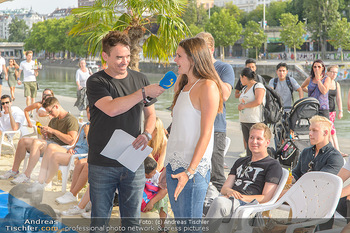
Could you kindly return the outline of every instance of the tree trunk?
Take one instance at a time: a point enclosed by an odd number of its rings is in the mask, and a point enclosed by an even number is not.
[[[294,60],[296,63],[296,46],[294,44]]]
[[[326,59],[326,44],[327,42],[325,37],[323,36],[321,36],[321,56],[322,60]]]
[[[341,60],[343,63],[343,52],[342,48],[340,48],[341,54]]]
[[[256,46],[256,60],[258,60],[258,48]]]
[[[131,46],[130,51],[131,49],[131,54],[129,68],[136,71],[139,71],[139,63],[140,59],[139,54],[140,53],[142,49],[140,45],[140,41],[142,38],[144,34],[144,32],[142,28],[140,27],[133,27],[128,30],[128,34],[131,42]]]
[[[225,54],[224,50],[224,46],[220,46],[221,51],[220,52],[221,60],[224,61],[225,59],[225,57],[224,52]]]

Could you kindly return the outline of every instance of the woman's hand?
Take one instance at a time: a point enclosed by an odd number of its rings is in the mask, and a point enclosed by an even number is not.
[[[184,172],[182,172],[175,175],[173,174],[170,176],[175,179],[178,179],[178,183],[174,193],[174,195],[175,200],[176,202],[179,195],[182,191],[189,179],[188,178],[187,174]]]
[[[343,116],[343,111],[340,111],[339,109],[338,119],[340,120]]]
[[[245,105],[243,104],[239,104],[238,107],[239,112],[240,111],[244,109],[245,107]]]

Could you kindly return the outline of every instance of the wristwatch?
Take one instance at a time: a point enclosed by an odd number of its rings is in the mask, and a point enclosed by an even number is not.
[[[152,135],[146,131],[145,131],[141,134],[144,134],[147,138],[149,142],[152,138]]]
[[[185,172],[188,177],[188,179],[192,179],[194,176],[194,174],[192,174],[187,170],[185,170]]]

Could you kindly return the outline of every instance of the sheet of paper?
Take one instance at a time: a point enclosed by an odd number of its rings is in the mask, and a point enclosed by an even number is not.
[[[152,152],[152,148],[147,146],[142,152],[141,149],[135,150],[132,145],[132,143],[135,139],[133,136],[120,129],[116,129],[105,147],[102,151],[101,154],[109,158],[116,160],[133,172],[135,172],[147,156]]]

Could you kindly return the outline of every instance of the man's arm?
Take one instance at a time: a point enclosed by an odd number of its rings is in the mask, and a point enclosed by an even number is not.
[[[131,94],[126,96],[120,97],[114,99],[110,96],[106,96],[96,101],[95,106],[109,116],[112,117],[120,115],[128,111],[129,110],[138,103],[143,100],[143,98],[142,89],[140,89],[135,92]],[[157,84],[152,84],[150,85],[144,87],[144,88],[146,96],[153,98],[155,98],[162,94],[165,90],[165,89],[161,87]]]
[[[278,185],[273,183],[265,182],[264,188],[262,194],[260,195],[242,195],[243,197],[241,200],[245,202],[250,202],[254,200],[255,199],[260,203],[264,203],[270,201],[274,194],[276,190]]]
[[[339,171],[338,175],[343,181],[344,182],[348,179],[350,178],[350,171],[344,168],[340,168],[342,169]],[[342,189],[341,197],[349,196],[350,194],[350,186],[349,184]]]
[[[2,69],[5,75],[6,81],[8,77],[7,70],[5,64],[3,64],[2,67]]]
[[[43,126],[43,128],[42,128],[44,133],[46,132],[57,137],[63,142],[68,145],[73,145],[76,140],[78,133],[77,131],[71,131],[67,132],[67,134],[61,132],[57,130],[47,126]]]
[[[12,108],[9,108],[9,115],[11,127],[13,131],[15,131],[19,129],[20,125],[20,123],[16,122],[12,114],[12,111],[10,109]]]
[[[220,79],[219,78],[219,82],[221,86],[222,90],[223,97],[223,101],[226,102],[229,98],[231,94],[232,88],[232,86],[228,83],[224,82]]]

